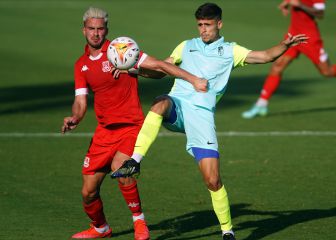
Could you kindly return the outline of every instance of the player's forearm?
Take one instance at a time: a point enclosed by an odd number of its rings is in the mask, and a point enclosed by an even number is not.
[[[289,47],[298,45],[299,44],[305,44],[309,38],[304,34],[298,34],[294,36],[289,33],[286,39],[276,46],[265,51],[264,50],[264,55],[266,55],[261,57],[257,55],[259,54],[254,54],[254,57],[257,58],[259,57],[261,59],[266,60],[266,62],[270,62],[275,60],[283,54]]]
[[[284,44],[284,41],[279,44],[265,51],[265,56],[264,63],[272,62],[274,61],[287,51],[287,50],[289,47],[289,45],[285,43]]]
[[[285,43],[283,42],[269,49],[262,51],[253,51],[249,52],[245,60],[246,63],[251,64],[263,64],[268,63],[274,61],[279,57],[287,50],[289,46]]]
[[[192,84],[194,84],[198,79],[195,75],[191,74],[188,72],[172,64],[165,62],[161,62],[161,65],[159,70],[165,73],[166,74],[177,77],[178,78],[184,79]]]
[[[76,121],[78,123],[84,118],[87,108],[86,104],[80,103],[75,101],[72,106],[72,116]]]
[[[138,72],[138,76],[139,75],[143,77],[149,78],[160,79],[164,77],[165,75],[166,77],[166,73],[159,71],[158,71],[147,69],[140,68]]]

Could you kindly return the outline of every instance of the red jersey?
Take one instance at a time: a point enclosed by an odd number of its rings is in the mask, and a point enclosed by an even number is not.
[[[137,125],[142,124],[144,118],[138,94],[138,80],[136,75],[124,74],[120,74],[119,79],[114,79],[111,72],[112,64],[108,61],[106,52],[110,41],[106,40],[102,47],[102,52],[96,57],[90,56],[88,45],[85,48],[85,53],[75,62],[75,75],[74,73],[76,95],[84,94],[88,94],[88,88],[90,88],[94,94],[94,108],[97,120],[100,125],[104,127],[115,124],[133,124]],[[139,60],[134,68],[137,68],[147,55],[142,52],[140,52]]]
[[[321,38],[317,23],[315,20],[315,18],[311,16],[307,13],[301,9],[293,7],[292,6],[291,13],[291,23],[288,32],[292,34],[292,35],[301,34],[305,34],[311,39],[309,40],[317,39]],[[315,8],[320,10],[324,10],[325,8],[325,0],[301,0],[301,3],[306,5],[306,6]]]

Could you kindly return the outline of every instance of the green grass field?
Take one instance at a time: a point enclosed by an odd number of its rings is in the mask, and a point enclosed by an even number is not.
[[[0,0],[0,20],[2,24],[0,52],[1,58],[0,107],[0,239],[56,239],[69,239],[72,234],[87,227],[89,222],[81,207],[81,164],[90,140],[89,135],[81,136],[77,134],[93,132],[96,124],[91,103],[85,120],[73,134],[61,137],[53,134],[59,132],[64,117],[70,114],[74,95],[73,86],[73,64],[82,53],[85,42],[81,33],[81,20],[83,12],[91,5],[106,8],[110,13],[110,39],[123,35],[134,37],[144,51],[161,59],[165,58],[177,44],[198,34],[193,16],[194,11],[203,1],[196,0],[68,1],[38,1]],[[253,105],[270,65],[248,66],[233,72],[226,94],[218,105],[216,120],[221,156],[221,174],[229,195],[233,220],[237,238],[241,240],[280,240],[287,239],[300,240],[315,239],[330,240],[335,239],[336,211],[335,171],[336,167],[336,79],[324,79],[303,55],[290,66],[277,93],[272,99],[269,117],[247,121],[241,118],[240,113]],[[144,210],[151,232],[152,240],[220,239],[220,230],[210,202],[210,197],[193,160],[185,151],[185,138],[181,136],[161,136],[155,142],[142,166],[142,174],[139,181]],[[283,18],[276,7],[280,0],[215,0],[223,9],[224,26],[222,33],[228,41],[235,41],[244,46],[256,50],[268,48],[279,42],[286,31],[289,19]],[[106,178],[102,191],[106,216],[113,229],[115,239],[126,240],[134,238],[130,213],[120,194],[116,182]],[[336,1],[328,1],[325,19],[319,22],[326,49],[332,62],[336,63],[336,50],[335,43]],[[148,110],[153,97],[169,91],[174,79],[166,78],[162,80],[140,79],[140,90],[144,111]],[[229,132],[238,134],[230,137]]]

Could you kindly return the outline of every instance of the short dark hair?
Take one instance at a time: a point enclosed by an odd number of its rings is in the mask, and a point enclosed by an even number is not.
[[[222,18],[222,10],[219,6],[214,3],[205,3],[198,8],[195,13],[195,17],[197,20],[202,19],[213,20],[211,19],[221,20]]]

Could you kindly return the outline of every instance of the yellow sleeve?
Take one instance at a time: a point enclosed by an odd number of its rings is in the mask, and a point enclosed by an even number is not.
[[[234,68],[244,66],[248,64],[244,62],[248,54],[251,50],[248,49],[237,44],[236,43],[233,47],[234,64]]]
[[[178,64],[177,65],[181,63],[182,61],[182,54],[184,47],[186,43],[186,41],[184,41],[178,45],[171,54],[170,57],[174,58],[173,59],[174,64]]]

